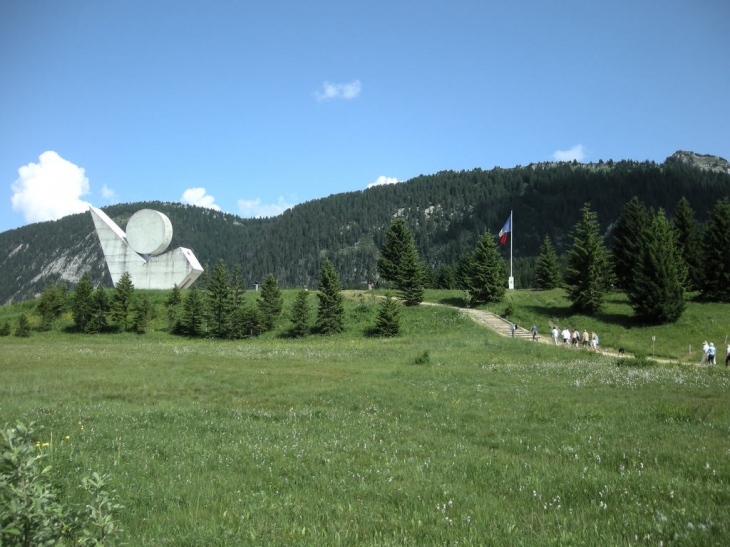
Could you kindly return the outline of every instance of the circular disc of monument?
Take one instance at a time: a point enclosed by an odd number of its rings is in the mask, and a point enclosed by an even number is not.
[[[127,241],[134,251],[140,254],[150,255],[154,256],[162,253],[169,245],[172,239],[173,232],[171,223],[168,217],[162,213],[151,209],[142,209],[133,214],[127,224],[126,229]]]

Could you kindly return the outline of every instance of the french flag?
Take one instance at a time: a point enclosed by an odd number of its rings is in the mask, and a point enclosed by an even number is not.
[[[499,241],[501,245],[505,244],[507,240],[507,234],[511,232],[511,223],[512,217],[510,215],[502,228],[499,233]]]

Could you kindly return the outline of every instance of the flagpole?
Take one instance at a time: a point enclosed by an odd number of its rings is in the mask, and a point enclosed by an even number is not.
[[[510,216],[510,232],[511,230],[510,237],[510,275],[508,283],[509,290],[514,290],[513,264],[513,247],[514,229],[513,216],[513,212],[511,209]]]

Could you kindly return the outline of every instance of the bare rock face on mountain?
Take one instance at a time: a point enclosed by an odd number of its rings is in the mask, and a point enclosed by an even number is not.
[[[703,170],[730,174],[730,162],[719,156],[698,154],[690,151],[677,151],[671,156],[667,158],[665,163],[669,164],[674,163],[686,164]]]

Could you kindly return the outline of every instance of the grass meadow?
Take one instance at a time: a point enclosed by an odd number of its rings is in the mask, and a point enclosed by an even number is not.
[[[362,335],[375,320],[376,304],[369,296],[346,301],[347,330],[338,336],[293,339],[282,336],[286,325],[257,339],[238,341],[191,340],[153,330],[144,336],[124,333],[88,336],[58,331],[0,338],[0,416],[7,427],[18,420],[43,426],[38,440],[47,444],[55,483],[63,496],[74,500],[81,474],[109,473],[118,501],[125,506],[121,518],[128,546],[288,545],[426,546],[430,545],[727,545],[730,538],[730,374],[724,366],[712,368],[673,363],[636,367],[592,353],[500,337],[454,309],[433,307],[402,308],[401,337],[381,340]],[[619,318],[622,302],[611,302],[603,319],[574,318],[559,305],[561,293],[516,292],[512,296],[519,323],[571,322],[602,333],[602,343],[641,346],[650,332]],[[696,335],[673,325],[688,336],[661,344],[660,355],[681,362],[682,345]],[[458,301],[458,293],[427,293],[428,300]],[[713,327],[704,314],[705,331]]]

